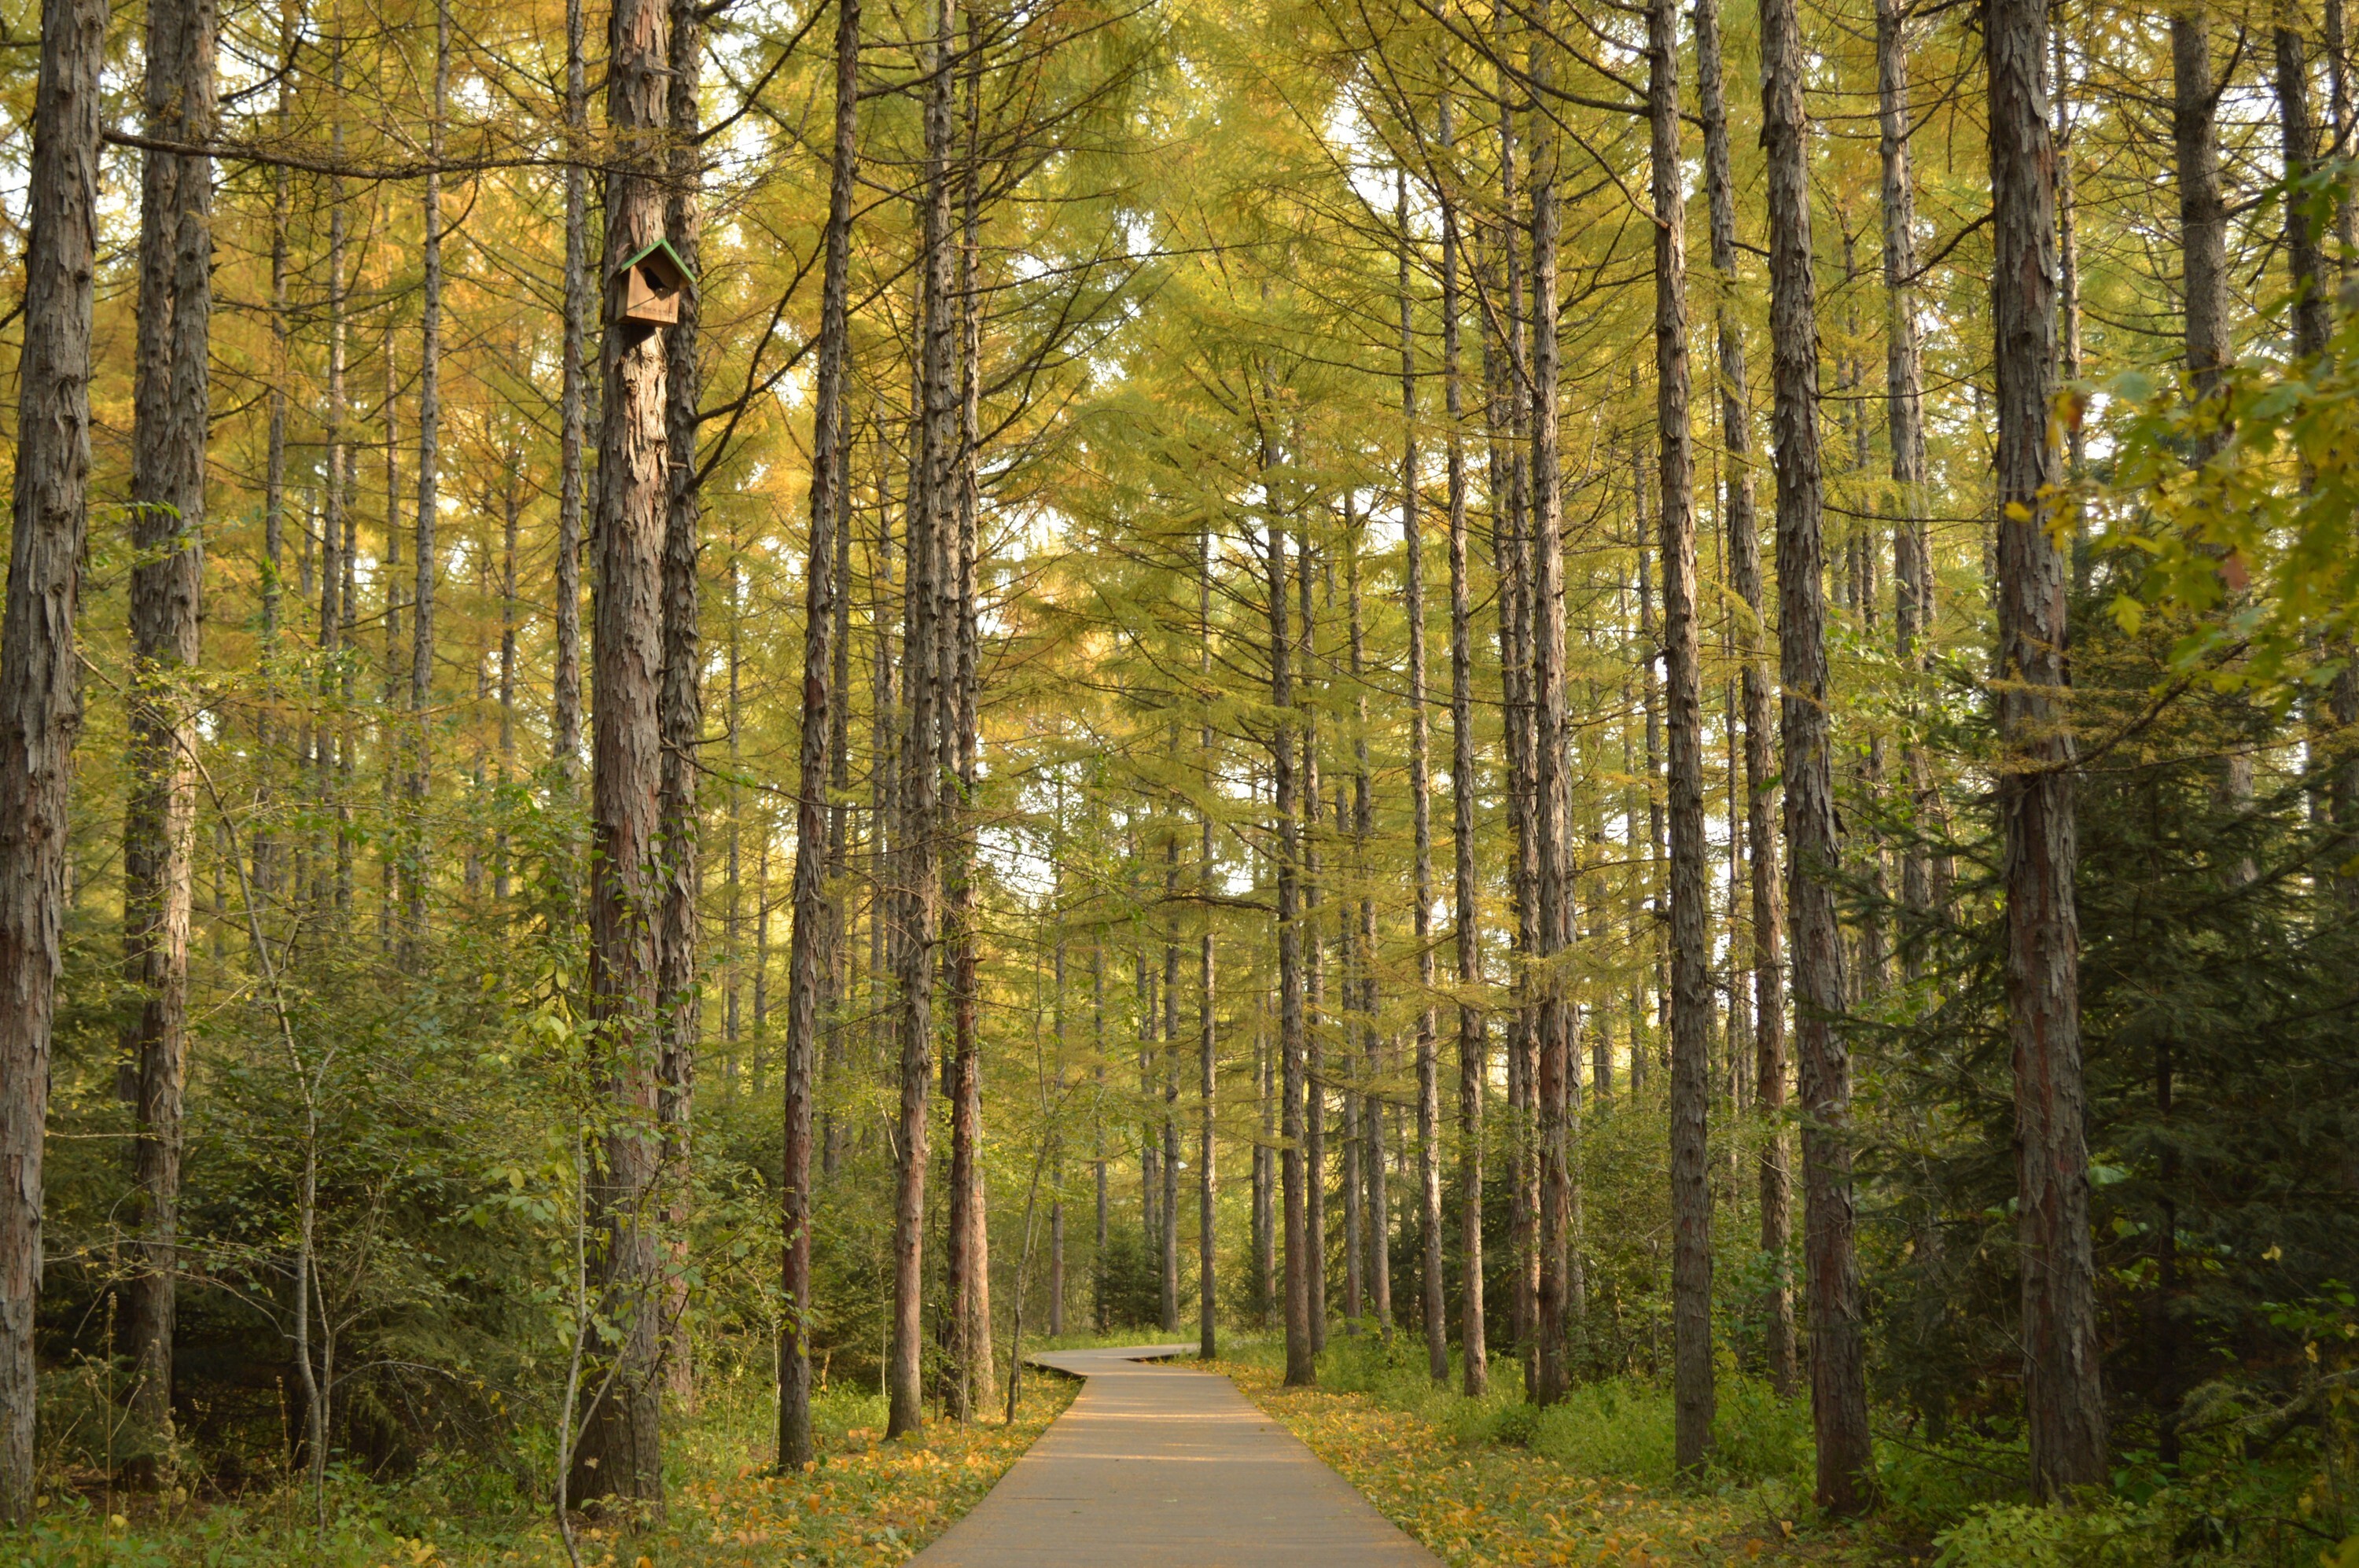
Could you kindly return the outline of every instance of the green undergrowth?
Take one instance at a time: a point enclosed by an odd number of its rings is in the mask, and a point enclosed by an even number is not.
[[[2355,1449],[2339,1410],[2261,1455],[2212,1443],[2169,1470],[2134,1454],[2115,1475],[2113,1493],[2070,1507],[2035,1507],[2024,1494],[2028,1458],[2019,1439],[1965,1433],[1932,1445],[1893,1432],[1877,1440],[1877,1507],[1861,1522],[1834,1528],[1812,1524],[1813,1445],[1807,1399],[1781,1399],[1765,1384],[1723,1367],[1718,1382],[1713,1457],[1699,1483],[1682,1486],[1673,1466],[1673,1406],[1668,1387],[1629,1376],[1582,1384],[1545,1410],[1525,1403],[1519,1366],[1511,1357],[1492,1361],[1486,1395],[1464,1397],[1460,1360],[1446,1388],[1429,1377],[1422,1342],[1368,1334],[1335,1336],[1319,1358],[1316,1391],[1282,1388],[1283,1344],[1268,1335],[1224,1339],[1223,1367],[1395,1519],[1450,1562],[1743,1561],[1778,1551],[1824,1562],[1947,1568],[2359,1568],[2359,1536],[2345,1538]],[[1539,1509],[1516,1500],[1536,1487],[1563,1506]],[[1488,1474],[1496,1486],[1462,1488],[1462,1477]],[[1547,1544],[1586,1529],[1585,1546]],[[1421,1427],[1444,1442],[1402,1436]]]
[[[584,1568],[752,1568],[802,1564],[867,1568],[903,1563],[973,1505],[1070,1401],[1074,1386],[1063,1377],[1027,1377],[1016,1423],[930,1421],[917,1440],[883,1442],[886,1402],[873,1390],[826,1389],[813,1404],[820,1463],[799,1476],[774,1475],[775,1405],[766,1376],[706,1378],[696,1409],[671,1416],[666,1448],[667,1513],[659,1521],[585,1523],[578,1532]],[[397,1478],[370,1478],[345,1465],[331,1469],[323,1529],[308,1486],[286,1483],[216,1502],[171,1497],[136,1505],[103,1488],[53,1485],[32,1528],[0,1535],[0,1568],[561,1568],[567,1558],[543,1496],[527,1496],[513,1477],[550,1473],[546,1443],[522,1441],[512,1466],[437,1460]]]
[[[1451,1384],[1437,1386],[1429,1376],[1422,1344],[1397,1334],[1389,1338],[1365,1334],[1332,1338],[1319,1360],[1320,1385],[1335,1391],[1368,1394],[1390,1408],[1414,1413],[1462,1443],[1488,1443],[1523,1448],[1582,1471],[1659,1489],[1675,1486],[1673,1410],[1669,1389],[1643,1378],[1620,1377],[1578,1385],[1556,1404],[1542,1409],[1526,1402],[1519,1362],[1506,1356],[1490,1361],[1487,1394],[1474,1399],[1462,1395],[1463,1361],[1453,1354]],[[1806,1405],[1781,1399],[1758,1380],[1724,1373],[1719,1381],[1712,1460],[1707,1485],[1809,1489],[1813,1452]],[[1234,1356],[1282,1367],[1282,1346],[1267,1341],[1240,1345]]]
[[[1723,1467],[1692,1488],[1671,1485],[1669,1399],[1641,1383],[1602,1385],[1543,1411],[1524,1405],[1516,1367],[1503,1365],[1490,1394],[1476,1399],[1433,1385],[1425,1374],[1422,1348],[1397,1339],[1389,1346],[1374,1340],[1335,1342],[1321,1358],[1317,1388],[1287,1388],[1281,1383],[1282,1352],[1264,1341],[1227,1345],[1220,1369],[1350,1481],[1382,1513],[1453,1568],[1511,1564],[1636,1564],[1838,1561],[1849,1542],[1844,1533],[1812,1530],[1801,1508],[1808,1490],[1784,1473],[1745,1478]],[[1728,1418],[1746,1452],[1784,1463],[1786,1413],[1745,1410]]]

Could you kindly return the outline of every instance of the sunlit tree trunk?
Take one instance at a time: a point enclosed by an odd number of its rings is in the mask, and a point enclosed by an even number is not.
[[[1762,14],[1764,142],[1767,156],[1778,577],[1784,806],[1803,1134],[1810,1375],[1820,1505],[1843,1514],[1864,1506],[1871,1479],[1848,1136],[1851,1067],[1838,1025],[1845,1005],[1843,942],[1833,896],[1839,852],[1832,776],[1823,577],[1823,493],[1817,405],[1816,293],[1812,267],[1803,45],[1794,0],[1766,0]]]
[[[1327,1016],[1321,915],[1322,879],[1319,831],[1322,811],[1319,746],[1315,605],[1316,551],[1306,531],[1297,535],[1298,568],[1295,576],[1299,613],[1298,661],[1301,670],[1299,799],[1301,810],[1300,863],[1302,952],[1306,1013],[1303,1088],[1303,1151],[1306,1170],[1305,1249],[1310,1340],[1314,1357],[1326,1347],[1325,1206],[1326,1192],[1326,1073],[1321,1036]],[[1168,962],[1166,993],[1169,999],[1177,980],[1176,965]],[[1166,1158],[1167,1181],[1170,1177],[1176,1148]]]
[[[669,498],[665,349],[660,332],[621,318],[624,263],[662,236],[669,17],[663,0],[618,0],[610,23],[606,117],[617,147],[605,177],[604,310],[594,664],[590,982],[608,1094],[603,1164],[588,1192],[597,1235],[593,1271],[597,1315],[614,1328],[601,1352],[611,1363],[592,1383],[603,1389],[588,1409],[570,1484],[572,1496],[661,1503],[660,1397],[663,1291],[658,1255],[660,1195],[658,919],[661,903],[659,824],[663,739],[659,719],[664,632],[662,558]]]
[[[1488,1071],[1486,1028],[1476,997],[1483,983],[1478,923],[1478,886],[1473,828],[1473,800],[1477,783],[1472,702],[1473,663],[1468,544],[1468,482],[1463,428],[1465,414],[1461,360],[1460,289],[1461,235],[1454,192],[1445,189],[1442,199],[1442,342],[1447,452],[1451,673],[1453,892],[1452,918],[1458,1002],[1458,1100],[1461,1323],[1463,1388],[1468,1397],[1481,1397],[1488,1388],[1484,1289],[1483,1125]],[[1454,150],[1453,100],[1445,93],[1440,103],[1440,135],[1444,150]]]
[[[1558,406],[1559,334],[1557,137],[1550,119],[1536,114],[1531,176],[1532,309],[1531,405],[1532,520],[1532,675],[1536,750],[1535,801],[1538,929],[1536,956],[1546,966],[1564,946],[1567,798],[1565,767],[1564,615]],[[1539,1127],[1540,1196],[1538,1230],[1537,1376],[1529,1392],[1534,1403],[1549,1404],[1562,1397],[1569,1386],[1567,1328],[1571,1302],[1567,1258],[1570,1182],[1567,1116],[1570,1029],[1562,979],[1550,967],[1542,975],[1538,1018],[1538,1071],[1534,1087]],[[1545,93],[1553,80],[1553,44],[1548,40],[1553,6],[1543,6],[1529,67],[1536,92]]]
[[[778,1458],[781,1471],[797,1472],[816,1458],[810,1420],[810,1324],[812,1301],[810,1167],[821,973],[832,921],[827,864],[814,852],[825,826],[826,779],[847,715],[838,708],[832,670],[842,668],[835,572],[820,567],[840,553],[846,500],[840,485],[844,431],[843,392],[849,327],[850,243],[856,174],[860,0],[838,0],[834,49],[834,122],[814,409],[796,826],[798,846],[790,938],[787,1035],[783,1057],[784,1173],[781,1185],[783,1252]]]
[[[1291,652],[1288,621],[1286,533],[1267,485],[1277,464],[1266,443],[1263,464],[1272,718],[1273,804],[1277,824],[1276,879],[1280,1000],[1279,1036],[1280,1174],[1284,1263],[1283,1316],[1288,1386],[1311,1386],[1317,1377],[1310,1332],[1308,1234],[1302,1108],[1305,1082],[1305,1029],[1303,981],[1298,912],[1299,843],[1297,811]]]
[[[2289,189],[2286,207],[2285,237],[2288,281],[2293,297],[2292,312],[2295,353],[2308,358],[2324,351],[2332,328],[2330,303],[2324,289],[2321,226],[2311,213],[2316,193],[2300,187],[2315,173],[2319,159],[2317,128],[2312,115],[2307,45],[2299,29],[2281,22],[2273,28],[2277,92],[2285,175]]]
[[[1537,938],[1536,788],[1530,659],[1532,617],[1527,540],[1529,453],[1526,442],[1530,402],[1525,332],[1520,205],[1516,178],[1515,118],[1504,84],[1497,94],[1501,209],[1498,251],[1503,263],[1505,332],[1486,335],[1486,354],[1495,350],[1503,362],[1494,371],[1492,498],[1495,561],[1500,584],[1499,632],[1508,800],[1515,857],[1509,877],[1516,915],[1516,1005],[1507,1039],[1508,1165],[1511,1242],[1514,1270],[1509,1318],[1527,1390],[1537,1387],[1536,1306],[1538,1277],[1537,1236],[1538,1168],[1534,1089],[1537,1073],[1536,993],[1529,965]]]
[[[2034,1496],[2055,1498],[2106,1483],[2108,1450],[2096,1329],[2079,1010],[2073,744],[2061,707],[2069,675],[2065,567],[2047,528],[2060,475],[2050,423],[2055,372],[2053,149],[2047,118],[2046,8],[2028,0],[1986,0],[1984,30],[1994,217],[1993,324],[1996,378],[1999,657],[1995,704],[2002,735],[2013,756],[1997,786],[2005,848],[2006,983],[2015,1083],[2025,1398]]]
[[[1904,0],[1876,0],[1876,39],[1880,136],[1882,253],[1886,299],[1886,416],[1894,498],[1895,652],[1904,670],[1921,669],[1931,633],[1933,604],[1922,365],[1916,289],[1916,214],[1909,131],[1912,105]],[[1902,906],[1920,915],[1932,908],[1930,858],[1916,834],[1900,854]],[[1930,822],[1934,807],[1930,765],[1912,734],[1903,749],[1903,765],[1919,822]],[[1912,945],[1903,961],[1912,979],[1919,964]],[[2078,339],[2076,281],[2071,336]]]
[[[1701,717],[1697,621],[1698,583],[1692,492],[1692,446],[1678,75],[1678,13],[1674,0],[1654,0],[1648,13],[1649,108],[1654,228],[1655,323],[1660,540],[1664,579],[1664,643],[1668,699],[1671,1040],[1670,1170],[1673,1207],[1673,1290],[1675,1462],[1682,1471],[1699,1472],[1711,1449],[1714,1398],[1712,1336],[1711,1193],[1705,1167],[1712,1005],[1709,977],[1707,858],[1703,818]]]
[[[122,1068],[135,1118],[132,1267],[120,1330],[133,1380],[127,1404],[125,1480],[142,1490],[157,1486],[173,1441],[171,1399],[193,869],[198,694],[188,686],[198,659],[201,606],[212,245],[211,158],[150,149],[144,153],[132,452],[129,699],[124,898],[125,973],[134,993],[124,1029]],[[166,0],[148,8],[145,119],[148,136],[171,143],[205,144],[214,134],[216,17],[212,0]]]
[[[2198,399],[2211,396],[2230,356],[2228,334],[2229,288],[2226,250],[2227,215],[2222,193],[2216,125],[2221,85],[2215,79],[2211,59],[2209,11],[2200,1],[2171,16],[2174,168],[2180,200],[2185,357]],[[2199,448],[2207,452],[2217,445],[2217,434],[2203,438]],[[2046,49],[2043,33],[2039,66],[2044,83]],[[2042,140],[2050,136],[2042,117]]]
[[[582,723],[579,621],[584,487],[586,338],[591,297],[586,210],[588,120],[582,0],[567,0],[564,110],[569,159],[564,171],[565,232],[560,419],[560,506],[553,578],[552,754],[560,777],[571,787],[580,768]]]
[[[1425,648],[1424,581],[1419,511],[1417,371],[1412,321],[1410,246],[1406,172],[1396,171],[1396,223],[1398,229],[1397,287],[1403,441],[1400,477],[1400,513],[1404,539],[1409,749],[1408,763],[1413,833],[1411,927],[1419,968],[1415,1049],[1417,1100],[1420,1313],[1430,1377],[1446,1383],[1450,1374],[1446,1313],[1443,1299],[1439,1088],[1433,993],[1435,970],[1430,925],[1433,900]]]
[[[899,1094],[888,1436],[910,1433],[922,1426],[923,1282],[922,1250],[937,957],[940,936],[942,741],[951,672],[942,667],[942,624],[954,608],[956,586],[949,562],[958,528],[955,481],[962,395],[956,365],[958,331],[951,175],[957,22],[956,0],[937,0],[931,38],[924,43],[926,200],[923,207],[921,414],[908,528],[903,667],[905,728],[901,763],[900,925],[897,944]]]
[[[982,1163],[982,1057],[977,1021],[978,986],[973,884],[975,855],[973,794],[977,783],[978,708],[975,583],[979,494],[980,389],[980,207],[983,173],[980,124],[983,60],[977,27],[979,11],[970,6],[965,20],[967,42],[963,69],[966,142],[960,176],[962,209],[959,280],[960,438],[956,461],[955,612],[947,627],[949,648],[944,666],[953,725],[946,770],[956,778],[956,813],[944,846],[953,862],[951,945],[952,953],[952,1165],[949,1238],[956,1356],[954,1386],[970,1409],[988,1409],[997,1402],[991,1316],[986,1186]]]
[[[419,379],[419,437],[408,704],[411,723],[410,764],[406,781],[408,820],[401,828],[402,953],[413,966],[422,960],[427,916],[428,855],[425,804],[431,785],[431,699],[436,627],[435,593],[440,558],[438,546],[440,414],[440,382],[444,272],[442,256],[443,225],[440,166],[443,155],[450,74],[450,15],[448,0],[439,0],[436,9],[435,49],[422,212],[420,355]]]
[[[1356,1004],[1364,1051],[1363,1069],[1367,1088],[1359,1099],[1362,1123],[1357,1135],[1363,1176],[1368,1310],[1381,1334],[1389,1336],[1393,1323],[1390,1269],[1390,1214],[1381,1098],[1376,1088],[1382,1071],[1380,1036],[1375,1019],[1378,994],[1374,970],[1375,924],[1366,866],[1367,849],[1374,827],[1365,674],[1365,632],[1360,569],[1361,533],[1346,497],[1346,586],[1348,626],[1348,667],[1354,689],[1353,812],[1353,877],[1361,890],[1354,948],[1360,958],[1359,994]]]
[[[0,1080],[8,1089],[0,1098],[0,1520],[21,1525],[32,1516],[36,1466],[35,1308],[42,1279],[43,1150],[55,987],[61,954],[71,752],[81,716],[74,625],[86,531],[90,443],[89,396],[106,6],[55,0],[44,5],[26,193],[27,224],[8,582],[0,639]]]
[[[698,960],[701,875],[698,783],[703,717],[699,558],[702,529],[698,420],[701,392],[699,290],[683,288],[676,322],[663,330],[669,473],[662,565],[663,642],[659,707],[662,749],[658,873],[662,887],[658,979],[661,1028],[659,1115],[664,1135],[664,1216],[668,1260],[665,1303],[664,1385],[669,1396],[688,1400],[693,1389],[686,1232],[691,1206],[690,1157],[697,1049],[701,1027]],[[690,271],[699,268],[701,217],[698,91],[702,53],[701,15],[694,0],[670,0],[668,175],[664,233]]]
[[[1794,1312],[1787,1255],[1790,1243],[1790,1177],[1783,1120],[1787,1078],[1781,898],[1774,815],[1777,805],[1773,741],[1744,338],[1734,305],[1737,248],[1717,0],[1701,0],[1695,9],[1699,83],[1714,280],[1720,418],[1727,466],[1723,505],[1731,584],[1743,606],[1736,619],[1744,731],[1745,842],[1749,855],[1754,1102],[1759,1116],[1758,1200],[1761,1249],[1769,1260],[1768,1284],[1764,1293],[1765,1359],[1773,1388],[1789,1397],[1798,1379]]]

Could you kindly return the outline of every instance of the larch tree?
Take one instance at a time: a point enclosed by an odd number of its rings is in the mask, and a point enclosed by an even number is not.
[[[1818,348],[1801,35],[1794,0],[1767,0],[1762,12],[1763,137],[1767,158],[1781,695],[1782,785],[1803,1153],[1811,1404],[1817,1447],[1817,1497],[1821,1507],[1838,1513],[1854,1512],[1867,1502],[1870,1456],[1849,1147],[1851,1074],[1840,1022],[1845,1007],[1844,945],[1833,896],[1840,855],[1831,752],[1824,590],[1823,479],[1818,415]]]
[[[130,765],[134,778],[124,828],[125,969],[136,990],[136,1010],[125,1020],[122,1071],[136,1128],[132,1160],[142,1232],[125,1301],[125,1345],[133,1368],[125,1480],[142,1491],[158,1486],[173,1443],[172,1398],[197,795],[198,697],[190,686],[200,659],[210,377],[212,170],[210,158],[149,147],[143,155],[133,435]],[[147,38],[146,132],[158,142],[201,147],[212,139],[216,109],[216,14],[209,2],[151,7]]]
[[[2109,1446],[2097,1341],[2080,1004],[2078,911],[2073,889],[2078,847],[2071,771],[2076,749],[2061,707],[2069,691],[2067,569],[2049,528],[2060,476],[2050,414],[2056,368],[2053,165],[2045,9],[2014,0],[1988,0],[1984,23],[1993,217],[1992,323],[1995,387],[1998,653],[1994,707],[2009,758],[1998,784],[2004,845],[2006,991],[2015,1088],[2018,1265],[2021,1275],[2024,1397],[2034,1496],[2060,1499],[2106,1481]],[[2173,20],[2174,59],[2201,63],[2185,38],[2196,27]],[[2185,103],[2192,73],[2180,73],[2180,102]]]

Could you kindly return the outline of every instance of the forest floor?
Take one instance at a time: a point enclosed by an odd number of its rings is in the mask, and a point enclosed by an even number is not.
[[[1538,1564],[1832,1563],[1855,1560],[1850,1537],[1808,1526],[1808,1502],[1783,1480],[1721,1483],[1687,1492],[1554,1457],[1473,1432],[1465,1420],[1434,1419],[1375,1391],[1283,1387],[1281,1363],[1250,1344],[1212,1366],[1343,1475],[1383,1513],[1453,1568]],[[1451,1395],[1435,1396],[1462,1418],[1484,1405]]]
[[[636,1530],[583,1526],[577,1534],[584,1568],[757,1568],[805,1563],[819,1568],[874,1568],[903,1563],[971,1508],[1070,1403],[1078,1386],[1066,1378],[1027,1376],[1016,1423],[929,1421],[918,1442],[884,1443],[884,1400],[873,1394],[823,1396],[814,1413],[822,1458],[804,1475],[786,1479],[767,1473],[775,1452],[771,1401],[721,1388],[674,1430],[667,1475],[669,1507],[662,1522]],[[309,1492],[295,1488],[211,1506],[195,1503],[131,1519],[78,1495],[53,1501],[28,1535],[8,1541],[9,1568],[562,1568],[568,1558],[546,1508],[528,1508],[475,1473],[429,1468],[398,1484],[341,1476],[330,1486],[327,1531],[312,1533]]]

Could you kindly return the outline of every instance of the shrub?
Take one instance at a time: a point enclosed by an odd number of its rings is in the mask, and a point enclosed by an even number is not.
[[[2115,1503],[2080,1509],[2007,1503],[1984,1507],[1935,1539],[1940,1551],[1934,1568],[2137,1568],[2170,1555],[2167,1544],[2128,1509]]]

